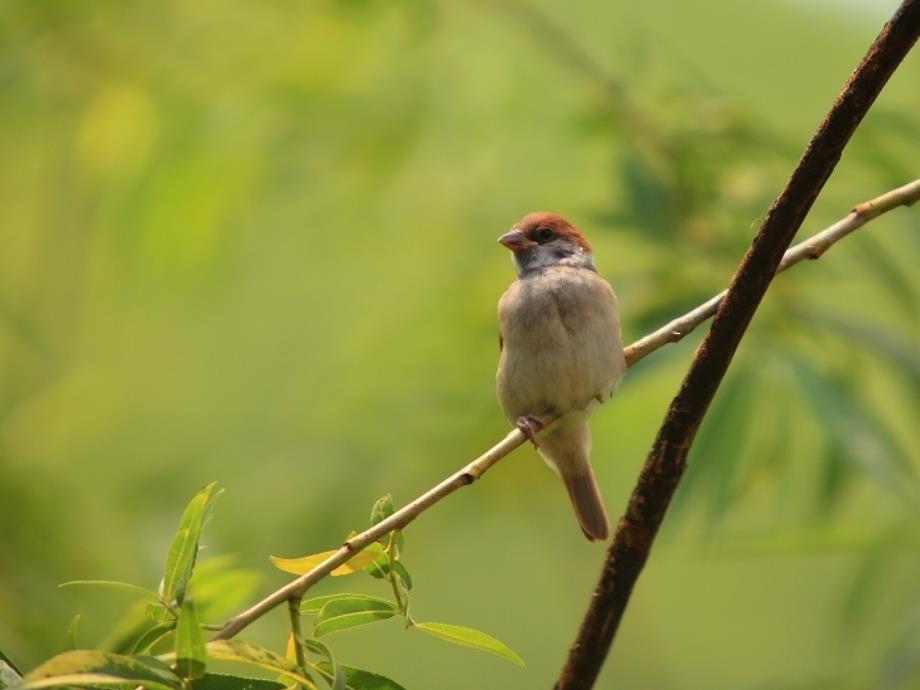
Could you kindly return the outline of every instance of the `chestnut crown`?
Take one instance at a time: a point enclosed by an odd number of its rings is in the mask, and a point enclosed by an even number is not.
[[[560,215],[552,212],[535,212],[526,215],[498,240],[502,245],[511,250],[514,264],[519,277],[524,277],[550,267],[568,267],[595,270],[591,246],[581,233]]]
[[[519,221],[514,226],[527,238],[540,244],[544,244],[562,238],[579,247],[586,252],[590,253],[592,249],[588,241],[575,227],[559,214],[552,212],[542,211],[527,214]]]

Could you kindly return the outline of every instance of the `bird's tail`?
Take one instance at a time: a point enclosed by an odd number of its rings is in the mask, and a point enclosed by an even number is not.
[[[540,438],[540,452],[550,465],[557,470],[565,485],[581,529],[589,541],[600,540],[607,540],[609,536],[609,525],[606,510],[588,456],[590,448],[590,433],[586,423],[574,424],[563,422],[553,429],[544,437]]]
[[[591,467],[587,464],[585,473],[568,476],[562,476],[580,526],[583,532],[589,541],[601,540],[606,541],[609,536],[609,524],[604,504]]]

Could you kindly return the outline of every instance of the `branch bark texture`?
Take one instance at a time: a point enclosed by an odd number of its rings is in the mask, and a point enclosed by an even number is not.
[[[588,610],[557,683],[556,690],[581,690],[593,687],[668,506],[686,466],[686,457],[700,424],[746,330],[774,275],[780,268],[784,253],[840,158],[843,149],[891,75],[916,42],[920,26],[920,0],[905,0],[868,50],[861,63],[851,75],[804,152],[782,192],[774,202],[717,309],[712,327],[702,342],[675,398],[672,402],[643,467],[625,513],[621,517]]]

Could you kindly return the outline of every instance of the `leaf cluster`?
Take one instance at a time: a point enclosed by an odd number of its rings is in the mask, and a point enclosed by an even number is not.
[[[72,687],[146,688],[150,690],[279,690],[299,688],[316,690],[324,685],[336,690],[404,690],[398,683],[379,674],[338,662],[325,637],[332,633],[400,616],[408,629],[415,629],[448,642],[488,652],[523,666],[521,658],[496,638],[468,627],[434,622],[417,622],[410,614],[411,577],[401,557],[406,540],[400,529],[389,533],[331,573],[336,576],[363,572],[390,585],[393,599],[350,593],[326,595],[295,602],[291,609],[291,630],[284,655],[242,640],[205,640],[207,630],[219,627],[202,622],[200,612],[213,610],[213,605],[197,606],[195,597],[200,580],[195,577],[201,534],[222,491],[213,482],[200,490],[187,505],[168,550],[163,576],[157,591],[129,583],[105,580],[78,580],[64,583],[60,586],[96,586],[124,592],[141,598],[146,623],[123,652],[79,648],[77,638],[80,616],[75,617],[66,631],[67,649],[24,674],[0,650],[0,688],[19,690]],[[329,551],[294,559],[270,558],[276,567],[288,573],[303,574],[335,552]],[[256,672],[271,672],[275,680],[213,672],[212,661],[228,661],[249,666]],[[388,494],[376,502],[371,513],[372,526],[395,512],[392,497]],[[312,617],[312,636],[301,636],[300,616]]]

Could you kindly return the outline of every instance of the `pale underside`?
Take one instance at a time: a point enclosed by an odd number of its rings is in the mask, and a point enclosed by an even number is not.
[[[498,398],[506,417],[513,422],[524,416],[551,417],[584,410],[586,419],[594,402],[607,400],[626,369],[615,296],[609,283],[590,270],[561,266],[548,268],[515,281],[499,300],[499,320],[503,345],[497,375]]]

